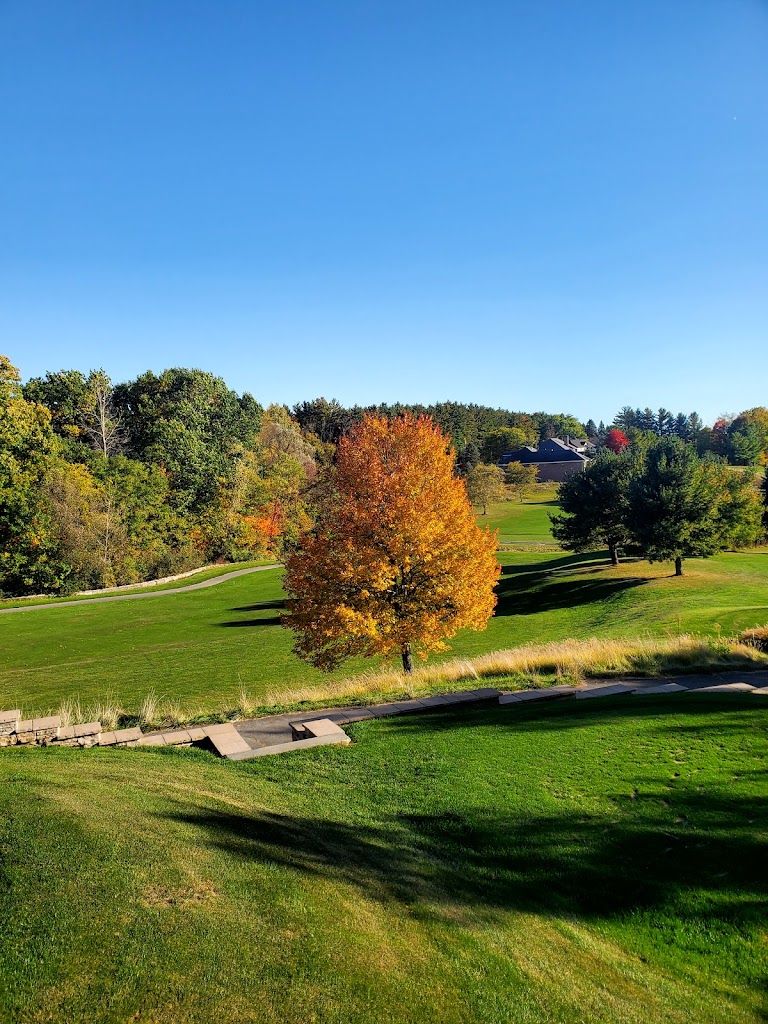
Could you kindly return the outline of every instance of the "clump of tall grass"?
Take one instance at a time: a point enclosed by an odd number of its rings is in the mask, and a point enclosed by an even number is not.
[[[742,633],[740,637],[740,641],[760,651],[768,654],[768,624],[748,630]]]
[[[158,709],[159,711],[159,698],[154,690],[150,690],[148,694],[144,697],[137,716],[138,724],[144,728],[151,728],[159,724]]]
[[[235,705],[231,710],[230,717],[237,718],[248,718],[253,716],[260,706],[260,703],[249,694],[245,687],[240,687]]]
[[[105,731],[118,728],[125,714],[124,708],[109,694],[105,699],[84,705],[78,695],[64,699],[54,713],[60,716],[63,726],[99,721]]]

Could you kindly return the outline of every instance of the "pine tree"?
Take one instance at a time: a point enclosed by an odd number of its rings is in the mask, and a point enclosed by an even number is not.
[[[708,557],[750,532],[750,518],[755,515],[742,484],[731,485],[729,472],[726,467],[699,459],[693,448],[676,437],[659,439],[645,450],[643,471],[634,476],[629,487],[629,522],[634,539],[648,561],[674,560],[676,577],[683,574],[683,559],[689,557]]]
[[[629,455],[618,455],[606,449],[594,458],[583,473],[574,474],[559,485],[558,498],[562,514],[550,515],[553,536],[568,550],[584,551],[607,546],[611,562],[614,566],[619,564],[619,550],[627,545],[631,536],[628,520],[628,493],[633,461]]]

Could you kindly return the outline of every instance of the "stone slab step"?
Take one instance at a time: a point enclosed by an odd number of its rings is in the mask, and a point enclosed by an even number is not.
[[[89,736],[98,736],[102,731],[101,723],[97,722],[68,726],[59,728],[58,740],[64,740],[82,738]]]
[[[711,686],[690,688],[689,692],[694,693],[716,693],[739,692],[751,692],[756,688],[749,684],[741,682],[733,683],[719,684]]]
[[[330,745],[349,745],[351,741],[349,737],[340,730],[343,738],[332,736],[321,736],[290,742],[275,744],[233,753],[226,755],[229,759],[238,761],[276,754],[281,754]]]
[[[501,693],[499,697],[499,704],[503,705],[524,702],[568,697],[578,694],[578,687],[562,685],[557,686]]]
[[[588,699],[609,696],[615,696],[632,693],[636,688],[635,684],[620,684],[605,685],[578,690],[575,694],[576,699]]]
[[[661,684],[639,687],[632,691],[633,695],[640,695],[647,694],[651,695],[656,694],[678,692],[686,692],[688,688],[676,683],[665,683]]]
[[[250,752],[251,748],[231,723],[226,723],[202,727],[202,731],[220,756],[232,758],[234,754]]]

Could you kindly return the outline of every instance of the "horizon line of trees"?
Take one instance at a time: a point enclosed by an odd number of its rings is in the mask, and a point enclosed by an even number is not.
[[[480,497],[506,490],[522,498],[531,481],[479,467],[494,466],[506,452],[553,436],[590,437],[600,448],[608,442],[609,429],[620,430],[633,450],[672,429],[702,457],[739,464],[768,463],[768,409],[754,409],[706,428],[696,414],[675,417],[624,408],[609,428],[565,414],[515,412],[471,403],[445,402],[424,406],[400,404],[344,408],[338,401],[319,398],[295,404],[264,407],[248,393],[236,394],[221,378],[198,369],[173,368],[115,385],[103,369],[52,371],[24,382],[8,357],[0,355],[0,594],[60,593],[152,579],[212,562],[285,556],[315,521],[325,496],[338,442],[369,413],[392,420],[406,413],[430,417],[455,448],[455,470]]]

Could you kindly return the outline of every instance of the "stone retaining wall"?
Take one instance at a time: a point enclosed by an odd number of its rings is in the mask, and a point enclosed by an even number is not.
[[[123,747],[137,745],[143,735],[141,729],[137,727],[107,732],[103,732],[101,723],[97,722],[76,725],[62,726],[60,716],[21,721],[19,710],[0,712],[0,747],[19,745],[63,746],[70,747],[115,746]]]

